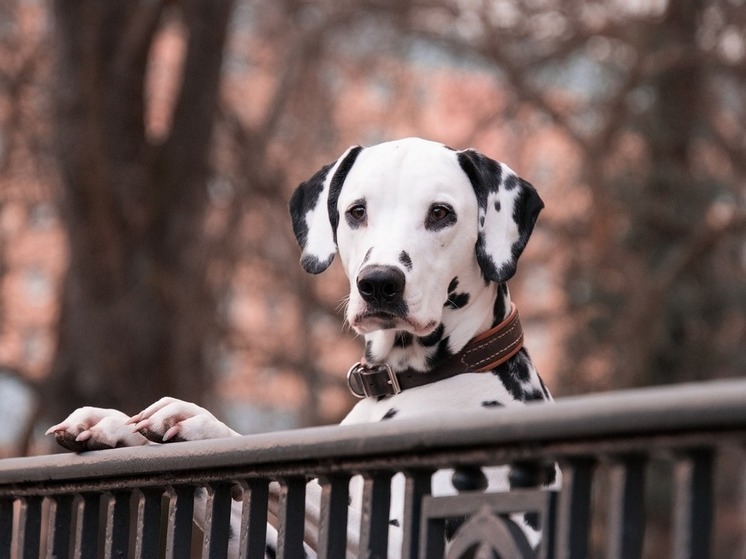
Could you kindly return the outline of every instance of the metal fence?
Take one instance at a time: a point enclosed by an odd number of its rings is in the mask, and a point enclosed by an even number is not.
[[[268,520],[278,528],[277,557],[296,559],[304,556],[303,543],[313,528],[319,557],[339,558],[350,554],[346,536],[351,477],[362,476],[363,493],[359,545],[359,557],[385,557],[388,543],[392,475],[404,472],[404,510],[401,519],[402,557],[513,557],[534,556],[565,558],[605,557],[625,559],[639,557],[715,558],[746,557],[744,488],[746,428],[746,381],[727,381],[569,398],[557,402],[447,416],[437,415],[422,421],[388,421],[372,425],[322,427],[239,438],[71,454],[0,460],[0,558],[73,557],[224,557],[232,530],[241,557],[264,557]],[[526,548],[526,540],[508,517],[515,512],[532,513],[542,522],[543,537],[537,552]],[[483,490],[481,467],[510,465],[513,492],[495,493]],[[306,481],[318,477],[322,488],[318,526],[310,527],[305,518]],[[431,496],[431,475],[444,468],[455,468],[453,495]],[[541,472],[556,461],[562,470],[562,487],[556,492],[540,488]],[[204,507],[204,530],[195,529],[191,520],[197,507]],[[238,514],[231,529],[230,516]]]

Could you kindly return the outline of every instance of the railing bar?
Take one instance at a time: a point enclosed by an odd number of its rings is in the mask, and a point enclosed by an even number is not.
[[[388,472],[371,472],[364,475],[361,531],[360,538],[360,553],[362,557],[387,557],[390,506],[390,485],[392,474]]]
[[[240,541],[240,559],[251,559],[257,557],[263,557],[265,553],[267,524],[267,515],[269,491],[269,481],[263,479],[245,482]]]
[[[77,509],[77,518],[75,534],[75,544],[73,553],[74,559],[96,559],[98,552],[99,518],[100,504],[101,497],[99,493],[85,493],[80,496]]]
[[[433,505],[437,502],[430,496],[424,496],[421,508],[421,523],[419,545],[419,559],[442,559],[444,556],[446,539],[445,534],[446,521],[437,514],[433,514]]]
[[[319,559],[333,559],[346,556],[347,542],[347,532],[349,497],[349,474],[339,476],[326,476],[318,479],[322,488],[321,493],[319,531],[319,542],[318,555]]]
[[[304,548],[303,544],[305,516],[305,491],[306,479],[299,477],[283,478],[280,482],[280,493],[278,517],[278,536],[277,559],[295,559],[304,557]]]
[[[192,532],[192,519],[194,508],[194,488],[189,486],[177,486],[169,489],[169,503],[166,540],[166,559],[179,559],[190,556]]]
[[[710,555],[713,509],[713,470],[714,452],[709,449],[699,449],[690,452],[675,463],[675,484],[673,524],[673,558],[678,559],[707,559]]]
[[[562,469],[562,485],[559,499],[556,523],[556,559],[583,559],[588,557],[588,551],[590,520],[590,508],[592,481],[595,462],[588,458],[568,460],[566,467]]]
[[[11,498],[0,498],[0,557],[10,557],[11,551],[13,528],[13,506],[14,500]]]
[[[610,505],[608,535],[608,559],[631,559],[640,558],[642,551],[645,522],[644,495],[646,459],[641,455],[626,455],[618,458],[611,468],[610,475],[611,488],[610,493]]]
[[[231,528],[230,524],[231,518],[231,508],[232,504],[231,491],[232,483],[220,483],[207,486],[208,497],[206,508],[206,524],[203,543],[203,550],[202,554],[205,559],[216,559],[226,557],[228,550]]]
[[[402,558],[416,559],[418,552],[420,540],[420,531],[422,504],[423,497],[431,493],[432,470],[409,470],[405,474],[404,512],[402,522]]]
[[[105,559],[122,559],[128,557],[129,543],[130,507],[131,493],[127,492],[116,492],[107,495],[107,500],[105,542]]]
[[[72,521],[72,514],[74,501],[74,497],[70,495],[60,495],[50,499],[49,516],[49,532],[46,557],[48,559],[67,559],[70,553],[70,549]]]
[[[157,559],[159,551],[161,516],[161,508],[163,493],[161,490],[144,489],[137,491],[137,510],[136,525],[135,548],[134,559]]]
[[[37,559],[39,556],[41,527],[41,509],[42,497],[27,497],[21,500],[21,504],[19,526],[19,550],[23,559]]]

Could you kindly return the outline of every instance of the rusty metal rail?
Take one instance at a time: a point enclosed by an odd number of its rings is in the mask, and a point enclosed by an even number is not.
[[[359,475],[364,479],[359,545],[361,557],[386,557],[390,524],[391,479],[397,472],[405,475],[401,557],[471,557],[479,549],[504,557],[538,556],[563,558],[708,557],[743,557],[746,552],[746,504],[743,500],[746,465],[746,381],[734,380],[568,398],[555,403],[428,418],[427,422],[399,420],[370,425],[322,427],[238,438],[92,452],[0,460],[0,558],[61,557],[191,557],[196,546],[203,557],[225,557],[229,552],[229,536],[233,534],[239,557],[264,557],[268,518],[278,528],[277,557],[303,558],[306,481],[318,477],[322,488],[317,550],[320,557],[345,557],[350,479]],[[482,467],[510,465],[513,491],[505,493],[486,492],[480,480]],[[535,552],[512,520],[516,513],[530,513],[543,526],[543,538]],[[453,495],[430,495],[433,472],[453,467]],[[542,472],[556,461],[562,470],[562,488],[556,492],[541,488]],[[204,530],[193,530],[192,517],[198,507],[204,507]],[[238,521],[231,527],[231,514],[238,507]],[[278,496],[276,510],[271,507],[273,489]]]

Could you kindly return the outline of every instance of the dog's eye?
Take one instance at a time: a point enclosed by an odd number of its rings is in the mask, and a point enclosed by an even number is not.
[[[450,213],[450,209],[442,205],[438,205],[431,208],[430,213],[430,219],[433,221],[441,221],[447,217]]]
[[[433,229],[437,230],[455,223],[456,219],[456,216],[452,208],[446,204],[433,204],[429,210],[425,225],[429,229]]]
[[[360,222],[365,220],[367,213],[365,205],[361,204],[357,204],[350,207],[347,211],[348,220],[351,220],[355,222]]]

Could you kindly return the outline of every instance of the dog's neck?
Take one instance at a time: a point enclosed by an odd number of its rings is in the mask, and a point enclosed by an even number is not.
[[[433,368],[439,361],[459,352],[470,340],[500,323],[509,315],[511,306],[509,291],[506,284],[486,283],[480,276],[466,285],[461,284],[461,280],[454,279],[450,286],[448,299],[444,304],[442,323],[430,334],[423,337],[417,337],[405,331],[389,330],[380,330],[365,335],[365,360],[371,364],[388,363],[395,372],[411,369],[425,372]]]

